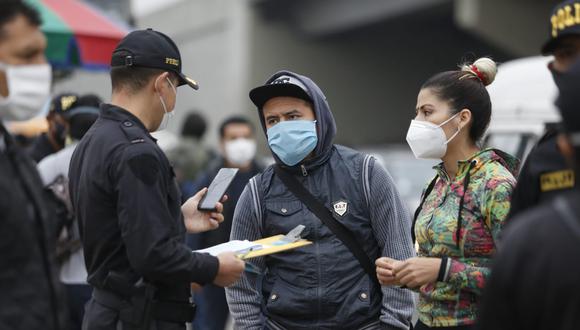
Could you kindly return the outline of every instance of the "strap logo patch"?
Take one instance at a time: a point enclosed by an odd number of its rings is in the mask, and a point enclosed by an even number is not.
[[[345,201],[342,200],[338,201],[333,204],[334,212],[340,216],[342,216],[347,212],[348,208],[348,203]]]
[[[540,176],[540,187],[542,192],[546,192],[555,190],[559,190],[573,188],[575,184],[575,179],[573,170],[564,170],[558,171],[545,173]]]

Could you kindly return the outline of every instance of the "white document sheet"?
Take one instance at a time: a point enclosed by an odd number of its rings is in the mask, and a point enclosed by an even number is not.
[[[192,251],[198,253],[208,253],[213,256],[216,256],[224,252],[245,253],[251,251],[262,249],[264,247],[260,244],[257,244],[253,242],[246,240],[240,241],[242,240],[234,240],[214,246],[204,249]]]

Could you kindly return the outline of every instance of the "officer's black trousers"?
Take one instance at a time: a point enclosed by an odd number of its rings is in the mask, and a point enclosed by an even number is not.
[[[82,330],[138,330],[134,328],[130,329],[125,329],[119,320],[117,311],[109,308],[95,301],[93,297],[90,299],[86,306]],[[186,328],[185,324],[174,323],[156,320],[152,320],[150,330],[185,330]]]

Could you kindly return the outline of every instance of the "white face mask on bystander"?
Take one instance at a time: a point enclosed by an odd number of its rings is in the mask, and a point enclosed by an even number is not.
[[[0,119],[8,121],[21,121],[31,119],[42,111],[44,105],[49,98],[52,78],[52,72],[49,64],[19,65],[9,65],[0,63],[0,70],[5,72],[8,86],[8,96],[5,98],[0,95]]]
[[[412,120],[407,134],[406,139],[415,157],[419,159],[441,159],[445,154],[447,150],[447,145],[460,131],[460,127],[448,140],[442,127],[456,117],[460,113],[457,113],[439,125],[437,125],[427,121]]]
[[[253,139],[243,138],[239,138],[225,142],[224,146],[225,152],[225,156],[229,162],[233,165],[238,166],[245,166],[249,164],[255,157],[257,148],[256,143]]]

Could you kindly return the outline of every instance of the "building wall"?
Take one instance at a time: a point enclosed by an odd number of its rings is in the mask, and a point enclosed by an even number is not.
[[[536,35],[548,21],[542,19],[548,5],[539,0],[532,0],[520,16],[509,13],[521,6],[521,0],[494,1],[464,0],[472,4],[458,5],[458,1],[427,1],[421,6],[418,0],[413,1],[417,9],[409,10],[377,20],[375,16],[366,24],[360,23],[365,20],[357,17],[357,24],[346,29],[339,18],[333,19],[321,29],[314,21],[312,12],[301,28],[295,25],[283,4],[289,1],[243,0],[175,0],[167,3],[166,7],[135,18],[138,28],[152,27],[166,33],[176,41],[182,52],[184,71],[199,82],[200,90],[196,92],[180,87],[175,117],[169,129],[177,133],[186,112],[195,108],[205,114],[210,124],[207,136],[209,142],[215,144],[217,140],[217,124],[227,116],[234,114],[246,114],[258,124],[256,112],[247,95],[250,89],[263,83],[271,74],[280,69],[288,69],[310,76],[322,87],[332,107],[339,129],[337,142],[354,146],[385,143],[402,143],[410,120],[414,115],[416,96],[421,85],[429,76],[439,71],[454,69],[464,59],[472,60],[479,56],[490,56],[501,62],[518,56],[535,54],[533,43],[545,36],[525,39],[525,47],[518,47],[524,27],[534,24],[530,32]],[[94,92],[108,99],[111,91],[107,73],[75,72],[72,77],[57,83],[56,91]],[[331,7],[334,1],[320,1],[316,7],[318,12],[325,13],[324,4]],[[515,33],[507,33],[506,29],[513,21],[519,24]],[[271,3],[267,12],[260,10],[262,3]],[[474,17],[473,5],[482,7]],[[331,26],[343,26],[334,33]],[[308,36],[308,31],[319,31]],[[260,139],[263,147],[266,140]]]
[[[310,38],[295,31],[292,26],[280,21],[271,22],[267,17],[256,15],[252,18],[251,39],[251,85],[258,85],[274,72],[280,69],[287,69],[310,76],[325,92],[337,121],[338,131],[337,142],[353,146],[386,143],[404,143],[408,126],[415,113],[416,97],[422,83],[435,72],[455,69],[464,57],[491,55],[502,62],[511,56],[456,28],[453,22],[451,7],[438,8],[431,11],[410,15],[360,29],[323,38]]]
[[[181,122],[188,111],[197,110],[204,114],[210,124],[207,139],[214,144],[217,139],[217,126],[227,116],[237,113],[248,113],[248,109],[239,103],[246,93],[246,88],[243,77],[247,76],[248,63],[248,52],[247,11],[246,0],[189,0],[176,3],[162,10],[137,19],[137,25],[141,28],[151,27],[167,34],[174,40],[180,49],[183,63],[183,72],[198,82],[201,87],[197,92],[185,87],[178,88],[178,98],[174,120],[169,129],[179,132]]]
[[[217,141],[217,126],[227,116],[240,113],[254,115],[241,100],[247,99],[247,86],[246,81],[248,66],[248,58],[247,5],[245,0],[188,0],[171,3],[168,7],[134,19],[138,28],[153,28],[169,35],[177,44],[181,52],[184,72],[199,83],[200,89],[196,91],[186,87],[179,88],[175,115],[167,128],[171,131],[179,133],[184,116],[188,111],[197,110],[204,114],[210,125],[206,134],[208,142],[215,145]],[[91,72],[79,70],[72,73],[71,76],[56,83],[55,92],[72,91],[79,93],[95,93],[109,101],[111,91],[108,72]]]
[[[553,7],[562,1],[560,0],[532,0],[522,1],[514,0],[510,1],[500,0],[455,0],[455,16],[458,26],[480,36],[484,39],[518,56],[525,56],[538,55],[542,44],[548,39],[550,29],[549,20]]]

